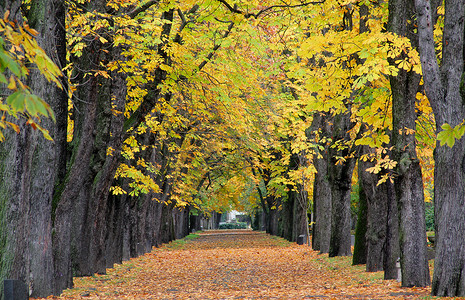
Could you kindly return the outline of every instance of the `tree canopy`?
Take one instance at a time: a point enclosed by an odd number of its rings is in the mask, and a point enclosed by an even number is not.
[[[402,27],[418,21],[394,11],[394,1],[353,0],[287,1],[224,0],[180,1],[163,0],[51,1],[6,1],[0,22],[0,67],[1,101],[0,140],[12,144],[15,137],[10,131],[37,130],[57,148],[52,165],[55,170],[45,206],[50,208],[50,226],[54,228],[54,246],[65,254],[54,262],[56,274],[64,274],[55,291],[69,285],[72,256],[78,244],[89,250],[89,263],[76,263],[81,273],[90,272],[92,264],[104,270],[105,258],[99,249],[108,247],[106,227],[114,200],[140,207],[137,218],[142,219],[152,200],[174,209],[189,209],[190,213],[210,215],[236,209],[253,214],[260,209],[271,218],[274,211],[301,211],[294,221],[308,229],[307,213],[316,207],[314,190],[319,162],[326,161],[327,179],[334,192],[332,198],[332,236],[349,235],[336,229],[349,222],[350,191],[357,178],[353,176],[356,163],[369,167],[361,171],[377,175],[377,186],[402,181],[412,164],[422,166],[414,176],[421,176],[420,201],[433,202],[435,184],[433,151],[436,146],[453,148],[465,133],[465,121],[439,117],[437,94],[429,94],[437,77],[420,79],[429,52],[421,52],[416,28],[403,34]],[[449,11],[439,1],[433,8],[434,25],[428,37],[437,53],[443,51],[443,35]],[[51,28],[61,28],[63,36],[47,46],[40,22],[42,9],[52,2],[66,8],[66,14],[57,12],[54,20],[46,19]],[[399,113],[399,93],[395,81],[407,80],[411,76],[408,118]],[[51,92],[35,91],[40,84],[63,90],[60,102],[68,108],[58,112]],[[332,239],[330,255],[349,255],[350,248]],[[87,232],[94,237],[90,242],[66,241],[69,235],[81,236]],[[405,203],[398,197],[399,212]],[[429,285],[429,277],[419,285]],[[408,236],[401,224],[402,237]],[[83,230],[75,234],[74,225]],[[441,61],[444,56],[428,58]],[[40,123],[49,117],[53,122]]]

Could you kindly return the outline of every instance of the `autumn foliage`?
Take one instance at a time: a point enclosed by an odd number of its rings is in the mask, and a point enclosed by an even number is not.
[[[435,86],[423,72],[426,54],[419,55],[417,22],[413,1],[331,0],[209,0],[203,1],[139,0],[8,0],[0,8],[0,195],[0,279],[15,276],[31,287],[32,296],[46,296],[72,286],[72,275],[104,274],[106,266],[143,254],[164,243],[186,236],[190,231],[217,227],[220,215],[235,209],[246,213],[256,228],[292,241],[313,231],[314,248],[330,255],[351,255],[350,238],[353,223],[367,221],[369,231],[360,233],[360,245],[376,244],[393,251],[382,254],[376,264],[392,271],[394,259],[401,258],[404,286],[430,285],[424,223],[424,202],[435,201],[437,233],[438,257],[448,257],[450,243],[460,238],[442,237],[465,229],[449,230],[451,224],[465,224],[459,209],[442,209],[441,198],[452,199],[435,171],[444,170],[443,178],[458,178],[453,186],[463,187],[462,177],[448,174],[455,161],[465,161],[462,157],[451,159],[451,167],[439,167],[438,149],[465,148],[461,139],[465,132],[463,113],[451,121],[448,110],[439,118],[437,101],[429,93]],[[63,298],[232,298],[291,297],[416,298],[427,293],[422,289],[401,290],[395,281],[382,282],[377,274],[363,274],[359,267],[350,268],[347,258],[324,258],[309,250],[256,232],[210,232],[156,249],[151,253],[110,270],[108,274],[76,279],[76,289],[66,291]],[[435,0],[433,22],[427,22],[431,62],[448,58],[439,53],[450,46],[442,41],[450,12]],[[367,212],[356,217],[364,191],[374,191],[367,201]],[[412,265],[422,270],[423,281],[408,281]],[[460,98],[465,98],[460,80],[451,90]],[[389,202],[389,209],[374,212],[377,202]],[[464,288],[444,288],[464,295]],[[408,17],[399,5],[409,3]],[[454,273],[438,266],[435,272]],[[376,193],[390,194],[384,201]],[[422,268],[414,260],[422,258]],[[455,247],[457,254],[464,245]]]
[[[81,278],[75,278],[75,288],[64,291],[61,297],[50,297],[46,299],[209,299],[373,299],[419,299],[428,295],[428,288],[400,288],[400,284],[394,280],[382,281],[382,272],[366,273],[362,267],[352,267],[349,257],[328,258],[305,246],[301,246],[264,233],[245,230],[205,231],[154,249],[151,253],[115,266],[107,271],[107,275],[97,275]]]

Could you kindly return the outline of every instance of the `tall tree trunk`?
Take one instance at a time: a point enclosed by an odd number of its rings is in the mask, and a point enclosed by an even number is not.
[[[332,207],[331,224],[331,236],[329,254],[330,257],[337,256],[347,256],[351,255],[351,212],[350,208],[351,202],[350,193],[351,195],[352,176],[356,161],[354,157],[348,157],[351,149],[347,148],[343,150],[338,150],[334,148],[330,147],[329,152],[329,161],[328,168],[329,182],[331,190]],[[333,136],[334,140],[347,139],[347,133],[351,125],[350,118],[350,111],[334,117]],[[337,157],[345,157],[345,163],[337,162]]]
[[[323,150],[320,152],[321,158],[315,156],[313,160],[313,164],[317,172],[315,175],[313,193],[314,222],[312,233],[312,248],[323,253],[329,253],[331,233],[331,222],[332,198],[328,175],[328,146],[325,145]],[[328,124],[325,120],[324,116],[315,113],[312,125],[312,129],[322,128],[322,135],[325,136],[331,131]]]
[[[295,191],[292,191],[292,187],[289,187],[288,197],[287,198],[285,202],[284,200],[282,204],[281,223],[281,231],[280,236],[289,241],[293,241],[293,233],[292,235],[293,229],[294,219],[293,209],[296,195]]]
[[[54,290],[52,244],[52,200],[56,182],[62,176],[66,162],[67,112],[67,86],[66,79],[61,80],[64,89],[60,89],[49,82],[35,71],[31,71],[31,81],[30,85],[34,92],[50,104],[56,116],[56,123],[49,119],[43,119],[43,126],[49,130],[54,141],[53,145],[37,136],[29,143],[33,145],[36,144],[31,163],[30,192],[31,229],[29,238],[31,249],[30,289],[33,297],[50,295]],[[39,31],[38,43],[61,69],[66,63],[65,2],[60,0],[34,1],[29,12],[29,25]]]
[[[351,210],[350,212],[352,177],[356,160],[352,153],[352,146],[339,150],[337,145],[333,144],[329,149],[329,161],[328,168],[329,182],[331,189],[332,206],[331,235],[329,256],[346,256],[351,255]],[[346,141],[350,140],[349,132],[353,124],[350,118],[351,110],[350,100],[348,103],[344,103],[347,110],[333,117],[333,128],[331,137],[333,142]],[[343,14],[343,22],[342,26],[343,30],[353,31],[353,10],[348,7]],[[338,157],[342,157],[344,161],[338,161]]]
[[[397,163],[394,184],[399,214],[400,255],[402,272],[402,286],[426,286],[430,284],[430,278],[427,257],[427,249],[424,202],[422,175],[419,161],[416,154],[416,143],[415,134],[407,134],[406,129],[416,129],[416,122],[415,102],[420,80],[420,75],[410,71],[401,70],[397,76],[391,76],[390,80],[392,93],[393,111],[393,128],[392,139],[394,159]],[[389,3],[389,27],[390,31],[409,38],[414,48],[418,46],[418,37],[415,32],[416,28],[414,17],[415,13],[413,0],[406,1],[392,0]]]
[[[266,232],[270,234],[271,235],[275,235],[276,237],[279,233],[278,227],[279,223],[278,221],[281,213],[280,206],[280,202],[282,201],[278,198],[272,195],[267,195],[266,199],[269,213],[268,215]]]
[[[28,285],[33,297],[46,296],[54,292],[52,246],[52,220],[51,216],[53,192],[60,160],[64,152],[63,142],[66,138],[66,124],[63,124],[63,113],[66,117],[66,91],[57,88],[54,83],[50,83],[36,70],[32,67],[28,80],[28,84],[33,92],[50,104],[56,115],[57,123],[45,117],[40,124],[48,130],[55,143],[45,140],[40,132],[34,130],[24,121],[19,121],[20,133],[5,132],[5,141],[0,144],[0,173],[2,180],[0,184],[0,218],[1,222],[0,251],[0,279],[21,279]],[[65,46],[63,26],[64,22],[63,1],[37,1],[30,7],[28,18],[31,27],[39,32],[37,39],[38,43],[58,66],[62,65]],[[19,8],[21,1],[0,1],[0,12],[2,16],[5,10],[10,10],[10,20],[16,20],[18,24],[22,24],[23,18]]]
[[[299,192],[296,192],[296,198],[294,202],[293,224],[293,228],[292,241],[297,241],[297,240],[300,235],[305,235],[306,237],[308,233],[307,230],[307,212],[301,204],[301,201],[305,201],[306,199],[304,200],[300,199],[301,195]]]
[[[364,167],[360,159],[358,165],[358,176],[359,180],[358,184],[359,188],[358,193],[359,197],[358,206],[358,214],[355,235],[354,251],[353,255],[352,264],[355,265],[366,264],[367,260],[367,239],[366,239],[368,216],[367,199],[365,189],[366,189],[362,181],[363,172],[365,172]]]
[[[395,279],[398,277],[396,263],[398,259],[400,254],[399,237],[399,224],[397,202],[395,198],[395,191],[392,185],[393,184],[389,184],[386,192],[391,196],[387,197],[387,201],[388,199],[387,210],[386,237],[385,243],[383,248],[384,256],[383,267],[384,265],[384,279]]]
[[[437,143],[434,155],[435,161],[435,190],[434,194],[435,208],[436,253],[432,289],[432,294],[436,296],[465,296],[465,229],[465,139],[461,138],[451,147]],[[445,122],[453,128],[462,122],[465,114],[464,71],[464,32],[465,6],[462,1],[452,0],[445,2],[445,14],[443,40],[442,63],[440,67],[437,62],[433,33],[434,20],[432,12],[436,7],[431,8],[430,2],[415,0],[418,21],[419,43],[420,55],[425,85],[426,94],[432,106],[438,133]]]
[[[359,197],[358,214],[356,227],[353,260],[353,265],[360,264],[366,264],[367,258],[367,242],[366,235],[367,231],[368,215],[367,199],[366,194],[365,187],[362,182],[361,178],[365,171],[362,160],[359,160],[358,167],[359,189],[358,193]],[[359,24],[359,32],[362,33],[370,31],[368,25],[369,10],[368,5],[362,4],[359,8],[359,13],[360,17]]]
[[[359,179],[360,189],[363,193],[367,204],[367,219],[366,242],[367,246],[366,269],[368,272],[385,271],[385,279],[392,279],[397,277],[395,266],[399,254],[398,249],[398,241],[397,226],[398,222],[397,209],[393,184],[388,180],[382,184],[378,184],[382,174],[367,173],[366,169],[374,166],[373,162],[359,160]],[[364,146],[364,153],[369,153],[371,150]]]
[[[76,219],[77,223],[72,223],[73,220],[74,208],[83,209],[84,211],[88,209],[87,201],[90,197],[90,192],[88,186],[91,173],[90,167],[94,143],[95,125],[97,118],[97,107],[100,83],[99,78],[94,76],[84,79],[84,74],[80,74],[79,80],[82,84],[77,92],[79,98],[74,102],[77,106],[75,119],[74,138],[73,143],[74,148],[70,164],[70,170],[64,180],[61,194],[58,194],[59,200],[56,208],[55,215],[56,215],[54,224],[55,228],[54,242],[55,262],[55,273],[57,284],[56,289],[56,293],[60,293],[64,289],[72,286],[71,253],[71,233],[72,227],[76,233],[83,225],[83,218]],[[100,41],[94,41],[88,45],[79,61],[79,69],[85,72],[99,65],[100,57]],[[78,238],[76,247],[80,253],[80,241]],[[79,99],[86,99],[85,103]]]

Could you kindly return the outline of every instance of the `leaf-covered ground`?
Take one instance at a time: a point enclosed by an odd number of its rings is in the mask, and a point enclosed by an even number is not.
[[[347,257],[329,259],[326,255],[320,255],[307,246],[301,246],[261,233],[249,231],[207,231],[169,244],[154,250],[150,253],[109,269],[107,275],[96,275],[92,277],[75,278],[75,288],[65,291],[61,297],[49,297],[56,299],[422,299],[429,298],[429,288],[400,288],[400,284],[393,280],[383,281],[381,272],[373,273],[366,273],[363,266],[355,267],[350,265],[351,258]]]

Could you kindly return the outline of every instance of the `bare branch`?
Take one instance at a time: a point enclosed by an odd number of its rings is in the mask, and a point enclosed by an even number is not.
[[[252,13],[247,13],[240,10],[235,6],[234,7],[229,4],[226,0],[216,0],[221,3],[229,10],[233,13],[240,14],[242,14],[245,18],[249,18],[253,17],[257,19],[259,17],[264,13],[268,11],[272,10],[276,8],[296,8],[311,5],[321,4],[325,2],[325,0],[316,1],[304,2],[299,4],[293,5],[289,5],[285,4],[281,5],[275,5],[265,8],[254,14]]]

